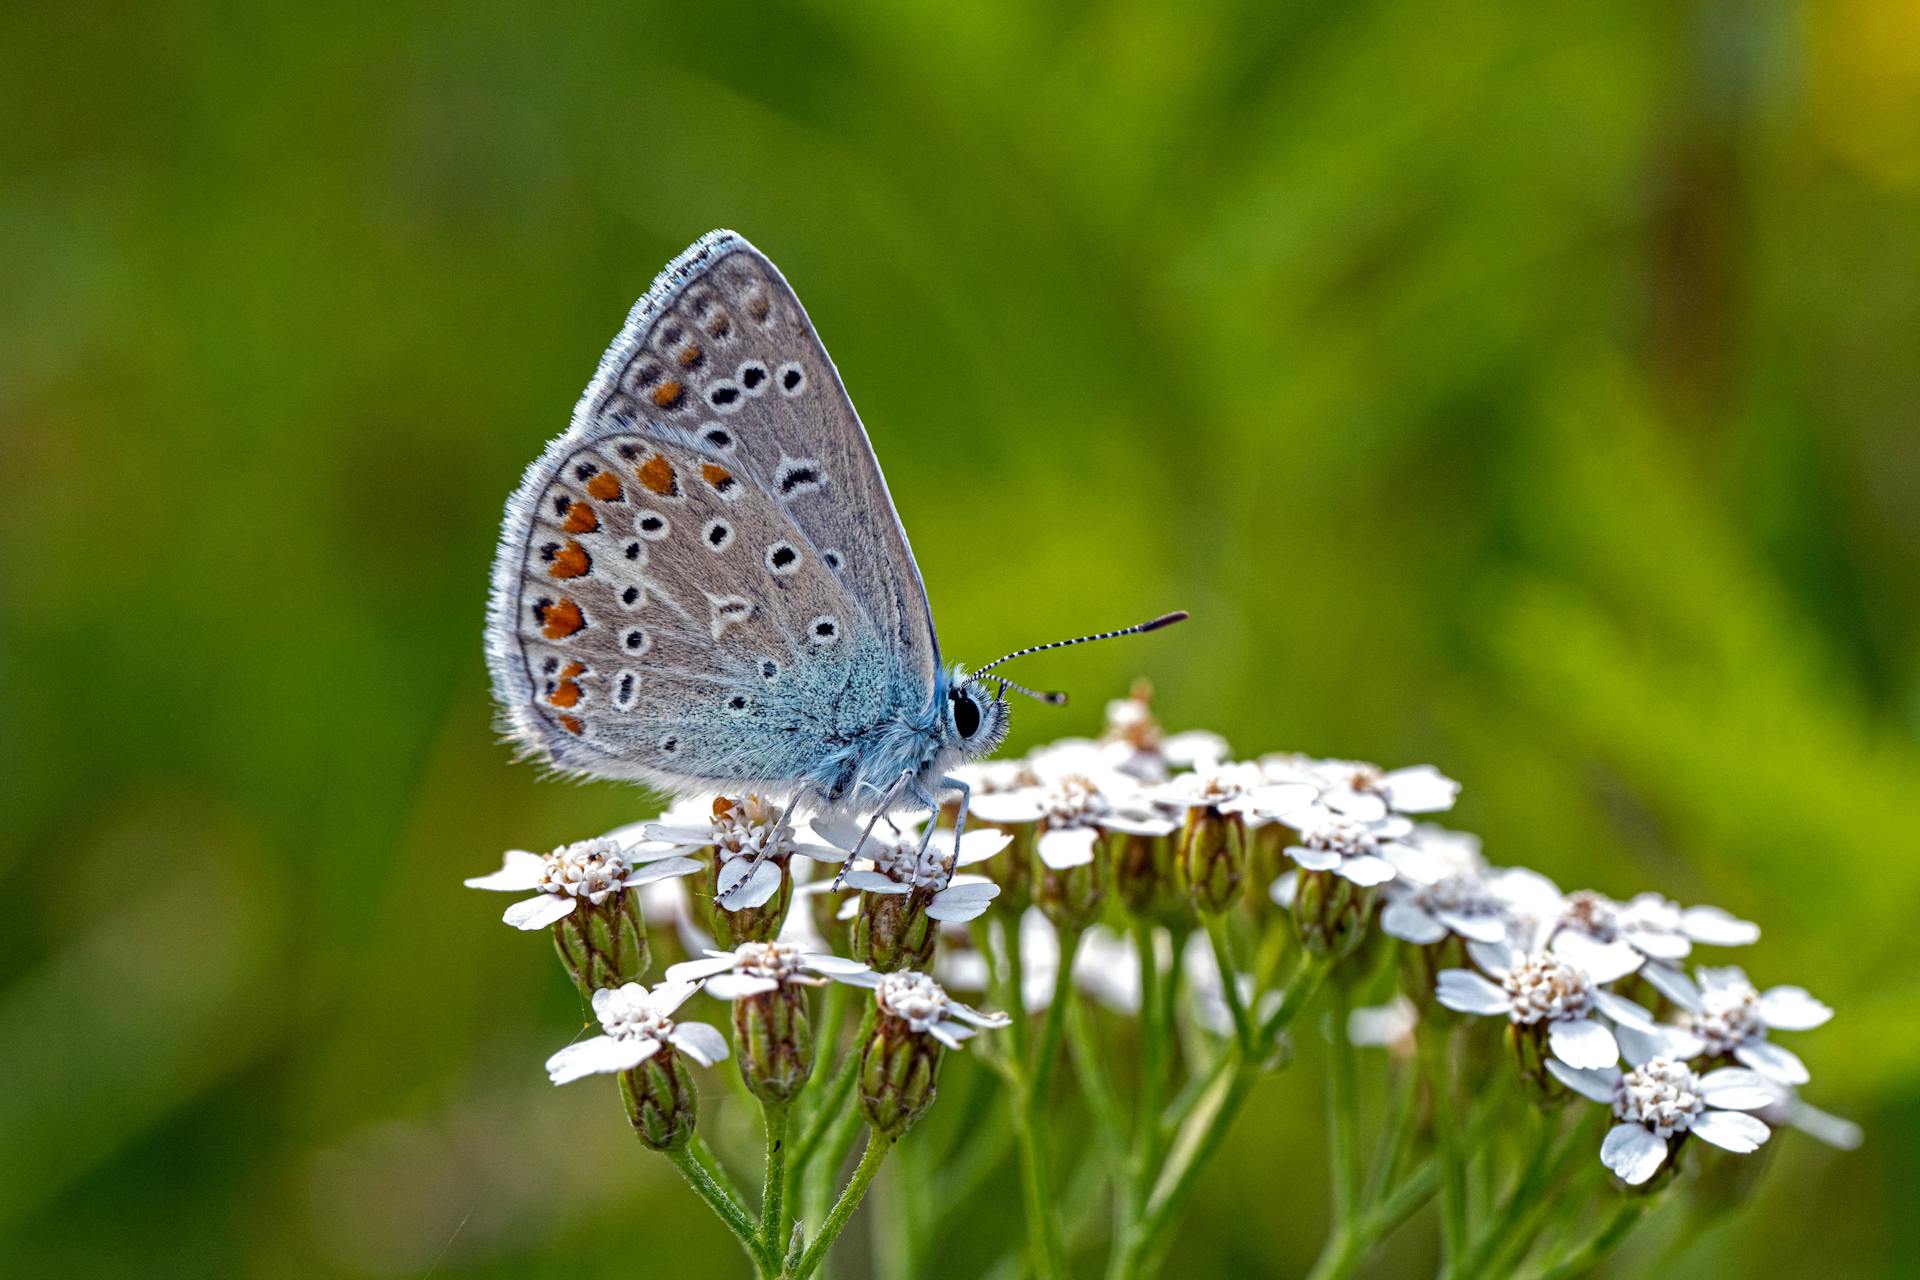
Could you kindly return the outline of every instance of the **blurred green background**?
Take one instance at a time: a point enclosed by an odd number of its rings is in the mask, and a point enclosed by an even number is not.
[[[501,499],[566,414],[628,306],[670,256],[713,225],[740,228],[785,268],[861,407],[920,558],[949,655],[964,659],[1184,605],[1196,620],[1173,634],[1034,661],[1026,678],[1073,689],[1071,709],[1020,708],[1012,748],[1095,726],[1101,701],[1148,673],[1170,727],[1217,726],[1238,746],[1438,763],[1467,784],[1455,821],[1567,883],[1717,902],[1764,923],[1756,979],[1803,982],[1840,1011],[1803,1049],[1818,1102],[1867,1126],[1866,1148],[1840,1156],[1786,1134],[1761,1194],[1665,1273],[1910,1275],[1920,1263],[1920,965],[1914,958],[1920,748],[1920,10],[1902,0],[1496,5],[1459,0],[915,5],[593,5],[539,21],[505,4],[8,6],[0,21],[0,619],[0,872],[12,925],[0,933],[0,1270],[9,1275],[738,1275],[739,1259],[667,1169],[626,1138],[606,1090],[549,1088],[538,1067],[580,1018],[544,943],[502,929],[498,902],[459,887],[511,844],[540,848],[654,811],[634,790],[544,782],[493,741],[478,632]],[[1311,1062],[1265,1086],[1206,1185],[1178,1256],[1190,1274],[1288,1274],[1312,1259],[1325,1220],[1320,1106]],[[1018,1212],[1008,1181],[952,1243],[947,1274],[972,1274]],[[1428,1222],[1386,1259],[1393,1272],[1428,1258]]]

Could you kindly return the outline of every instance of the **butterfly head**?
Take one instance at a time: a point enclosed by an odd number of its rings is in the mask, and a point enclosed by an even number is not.
[[[950,681],[945,710],[946,729],[949,740],[970,758],[989,754],[999,746],[1007,734],[1010,718],[1010,708],[1005,700],[1006,686],[1000,684],[991,696],[985,684],[970,682],[961,668],[955,666]]]

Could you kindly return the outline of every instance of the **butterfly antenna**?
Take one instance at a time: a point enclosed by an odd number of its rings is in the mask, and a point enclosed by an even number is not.
[[[1169,613],[1148,621],[1125,628],[1037,645],[1015,651],[984,665],[969,674],[968,681],[975,680],[988,671],[1011,660],[1039,652],[1152,631],[1186,620],[1190,616],[1185,610]]]
[[[998,685],[1000,691],[996,701],[1002,701],[1009,690],[1020,693],[1037,701],[1050,705],[1066,705],[1069,695],[1060,691],[1037,691],[1002,677],[994,676],[990,682]]]

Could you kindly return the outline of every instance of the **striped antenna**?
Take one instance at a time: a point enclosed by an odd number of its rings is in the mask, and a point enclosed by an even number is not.
[[[1000,685],[999,700],[1004,700],[1005,694],[1010,690],[1017,692],[1037,701],[1051,705],[1066,705],[1069,695],[1060,691],[1037,691],[1003,677],[990,677],[990,682]]]
[[[1130,635],[1145,633],[1186,620],[1190,615],[1184,610],[1169,613],[1143,623],[1121,629],[1042,644],[1015,651],[984,665],[968,675],[968,682],[979,679],[983,674],[1008,661],[1039,652]]]

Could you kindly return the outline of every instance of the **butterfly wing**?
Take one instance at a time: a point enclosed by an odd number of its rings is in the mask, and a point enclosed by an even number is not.
[[[486,648],[507,733],[521,749],[578,775],[639,779],[679,791],[753,783],[776,787],[819,775],[823,759],[887,716],[930,709],[939,657],[923,585],[865,432],[802,307],[773,264],[736,234],[714,231],[673,262],[636,307],[576,409],[572,426],[530,468],[509,503],[496,560]]]

